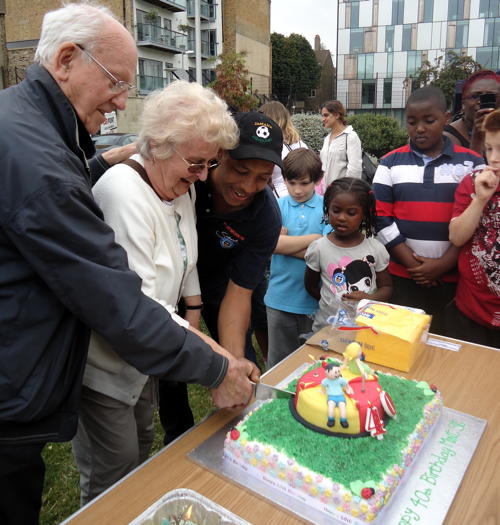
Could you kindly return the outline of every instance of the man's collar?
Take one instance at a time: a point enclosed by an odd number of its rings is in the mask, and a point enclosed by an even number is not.
[[[454,145],[449,138],[443,135],[443,148],[440,154],[436,156],[433,160],[439,158],[442,154],[449,157],[453,156],[454,152]],[[422,158],[427,155],[417,148],[415,144],[410,140],[410,147],[413,152],[418,156]]]

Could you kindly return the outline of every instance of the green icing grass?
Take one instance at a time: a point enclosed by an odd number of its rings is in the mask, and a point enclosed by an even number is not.
[[[287,399],[277,399],[262,406],[258,411],[258,417],[250,416],[246,422],[245,427],[248,439],[271,445],[279,451],[296,460],[300,464],[312,470],[347,486],[353,481],[359,480],[363,481],[372,479],[377,482],[381,480],[383,475],[392,465],[401,463],[401,450],[406,447],[408,438],[421,418],[424,406],[431,400],[430,391],[417,386],[417,383],[394,376],[378,373],[380,386],[390,394],[397,408],[397,420],[389,420],[386,426],[387,432],[381,441],[369,436],[360,438],[339,438],[318,433],[305,427],[291,415]],[[287,389],[295,388],[290,384]]]

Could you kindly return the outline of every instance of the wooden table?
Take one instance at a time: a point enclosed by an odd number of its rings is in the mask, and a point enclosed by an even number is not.
[[[442,393],[445,406],[488,420],[488,424],[447,516],[444,524],[491,525],[500,524],[500,352],[490,348],[464,343],[459,353],[427,345],[425,352],[414,365],[410,373],[399,375],[425,380],[438,386]],[[168,491],[178,488],[189,488],[207,497],[254,524],[293,524],[304,523],[301,519],[253,493],[197,465],[188,458],[187,454],[234,417],[234,413],[222,410],[213,414],[119,483],[96,501],[86,506],[68,520],[71,524],[112,525],[127,524]],[[306,345],[295,352],[262,378],[265,383],[276,384],[313,356],[317,359],[322,353],[320,349]],[[377,364],[376,369],[385,370]]]

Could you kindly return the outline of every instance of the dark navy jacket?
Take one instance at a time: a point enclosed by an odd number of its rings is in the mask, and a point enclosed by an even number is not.
[[[164,308],[141,293],[141,279],[128,268],[126,253],[114,240],[114,233],[103,221],[102,213],[92,197],[90,178],[85,158],[93,154],[93,143],[65,95],[44,68],[34,64],[27,72],[26,78],[20,85],[0,91],[0,443],[61,441],[71,439],[76,430],[78,402],[90,331],[93,329],[109,340],[121,357],[145,374],[215,387],[222,379],[227,369],[227,359],[212,352],[208,345],[173,321]]]

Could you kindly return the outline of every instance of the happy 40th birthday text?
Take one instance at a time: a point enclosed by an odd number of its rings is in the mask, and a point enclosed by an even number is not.
[[[440,437],[438,442],[441,446],[440,453],[431,453],[431,459],[425,470],[419,477],[421,483],[419,487],[415,490],[410,498],[410,504],[405,509],[399,520],[398,525],[411,525],[421,521],[421,516],[419,512],[429,507],[433,496],[433,490],[436,486],[450,458],[456,455],[455,448],[461,435],[465,428],[465,423],[451,419],[443,435]]]

